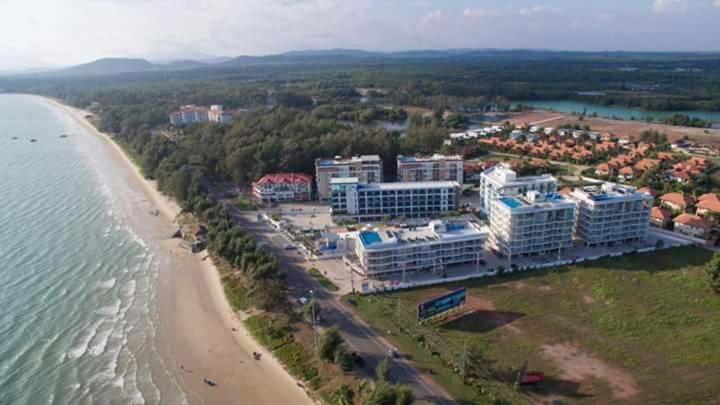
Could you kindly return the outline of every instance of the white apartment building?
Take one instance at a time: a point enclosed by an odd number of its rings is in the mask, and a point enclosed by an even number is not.
[[[511,197],[531,191],[537,191],[544,194],[557,192],[557,179],[550,174],[546,174],[538,176],[530,176],[518,177],[516,172],[510,169],[509,165],[505,164],[499,164],[484,171],[480,177],[480,209],[488,216],[493,200],[494,201],[502,197]]]
[[[387,218],[429,218],[458,209],[460,186],[457,182],[440,181],[434,182],[414,182],[376,183],[364,184],[357,178],[332,178],[331,183],[331,214],[337,218],[350,218],[362,221],[375,221]]]
[[[487,227],[469,221],[450,221],[434,220],[425,227],[409,228],[388,227],[383,229],[365,230],[358,232],[355,249],[359,264],[359,271],[368,277],[378,277],[394,275],[400,275],[404,272],[434,271],[439,274],[448,266],[479,265],[489,233]]]
[[[637,241],[646,239],[650,224],[650,215],[653,203],[653,197],[645,193],[639,192],[634,188],[611,183],[605,183],[600,186],[592,186],[574,190],[569,197],[577,202],[577,209],[574,234],[576,238],[580,240],[587,246],[600,246]]]
[[[398,181],[403,182],[434,181],[454,181],[463,184],[463,158],[459,155],[447,156],[439,154],[435,154],[431,156],[406,157],[401,155],[397,156],[397,167]]]
[[[575,202],[558,193],[541,193],[537,191],[529,191],[524,196],[502,197],[493,201],[490,207],[489,221],[490,225],[490,246],[503,255],[511,259],[516,257],[532,255],[559,254],[573,246],[573,225],[575,217]]]
[[[379,155],[363,155],[345,159],[339,156],[332,159],[316,159],[315,165],[316,171],[316,181],[318,192],[318,196],[320,200],[327,200],[331,197],[330,183],[332,178],[345,178],[352,177],[357,178],[360,183],[374,183],[383,181],[383,164]]]
[[[175,126],[179,126],[197,123],[205,123],[212,122],[224,124],[228,124],[232,123],[232,113],[224,110],[222,105],[213,105],[209,108],[192,105],[181,106],[180,110],[170,113],[169,117],[171,124]]]

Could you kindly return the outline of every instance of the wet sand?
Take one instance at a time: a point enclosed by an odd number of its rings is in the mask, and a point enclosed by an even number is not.
[[[103,139],[110,157],[127,184],[143,198],[139,199],[127,197],[123,204],[127,209],[130,224],[143,239],[149,238],[160,264],[157,288],[158,320],[157,340],[162,362],[183,388],[190,403],[221,404],[308,404],[313,403],[303,390],[272,356],[255,343],[244,328],[239,318],[231,309],[224,295],[218,274],[209,258],[202,260],[206,253],[194,254],[179,246],[179,241],[168,238],[177,227],[172,222],[180,210],[177,204],[160,194],[153,183],[145,179],[119,146],[106,135],[99,132],[84,118],[88,113],[59,103],[50,99],[43,100],[63,110],[91,133]],[[204,377],[214,381],[218,385],[212,388],[203,382]],[[263,353],[261,360],[255,361],[252,354],[256,351]],[[158,217],[151,214],[155,208],[159,211]]]

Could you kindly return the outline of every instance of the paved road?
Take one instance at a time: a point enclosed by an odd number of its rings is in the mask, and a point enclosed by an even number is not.
[[[286,270],[286,278],[291,297],[296,300],[302,297],[310,298],[309,290],[316,291],[315,298],[321,306],[321,326],[337,326],[344,337],[350,349],[361,355],[364,359],[363,374],[374,375],[374,370],[379,361],[387,357],[392,345],[374,331],[337,297],[324,290],[305,270],[301,265],[305,260],[297,250],[285,250],[284,245],[288,243],[284,236],[275,231],[270,225],[252,220],[231,205],[227,205],[232,217],[238,223],[259,242],[265,242],[272,248],[282,269]],[[401,358],[392,360],[391,378],[395,381],[411,386],[418,402],[438,404],[453,404],[451,397],[426,374],[422,373],[410,364],[407,360]]]

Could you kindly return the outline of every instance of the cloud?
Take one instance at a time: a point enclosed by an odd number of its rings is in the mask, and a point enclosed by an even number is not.
[[[534,6],[520,9],[518,14],[525,16],[531,16],[544,13],[557,13],[561,10],[557,8],[538,5]]]
[[[688,5],[687,0],[655,0],[652,7],[653,12],[659,14],[671,12],[676,12],[680,11],[683,12],[687,10]],[[716,4],[719,0],[715,0]]]
[[[713,4],[715,7],[719,7],[720,9],[720,0],[714,0],[713,3]]]
[[[465,8],[462,14],[464,17],[475,18],[510,16],[520,16],[529,17],[546,13],[557,13],[561,11],[559,8],[537,5],[529,7],[526,7],[518,9],[509,9],[505,10],[481,8]]]
[[[476,8],[465,8],[463,12],[463,16],[473,18],[494,17],[500,16],[504,13],[499,10],[490,9]]]
[[[441,10],[435,10],[425,15],[421,18],[421,23],[426,24],[438,19],[442,18],[443,14]]]

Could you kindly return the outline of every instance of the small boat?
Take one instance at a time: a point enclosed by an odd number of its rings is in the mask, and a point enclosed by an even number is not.
[[[217,384],[213,381],[206,378],[203,379],[204,383],[205,383],[210,386],[216,386]]]
[[[12,140],[16,140],[19,138],[17,137],[12,137]]]
[[[58,137],[60,138],[67,138],[68,136],[67,134],[63,134]]]
[[[30,142],[32,143],[37,142],[37,139],[31,139]]]

